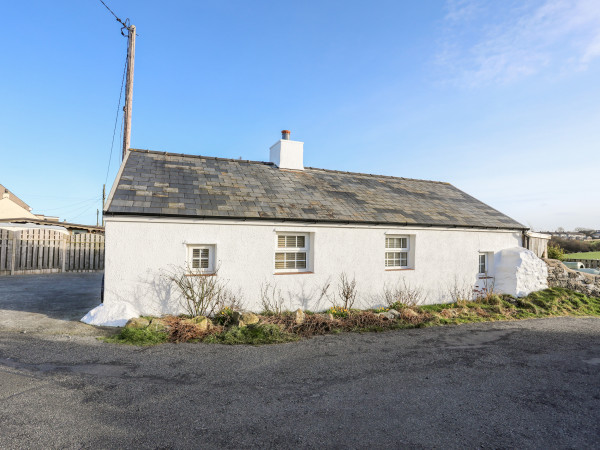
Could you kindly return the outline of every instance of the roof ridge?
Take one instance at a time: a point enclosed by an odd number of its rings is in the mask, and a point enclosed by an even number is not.
[[[204,159],[220,160],[221,161],[240,162],[256,164],[271,165],[275,164],[270,162],[247,160],[228,158],[200,155],[177,153],[158,151],[143,149],[135,149],[131,148],[130,151],[141,153],[155,154],[160,155],[169,156],[184,157]]]
[[[167,152],[144,149],[135,149],[131,148],[130,151],[168,156],[185,157],[216,160],[243,163],[269,165],[273,167],[274,163],[270,162],[238,159],[209,156],[178,153]],[[449,182],[422,179],[418,179],[387,175],[374,174],[359,172],[343,171],[331,169],[317,168],[308,166],[304,169],[322,171],[326,172],[348,174],[365,176],[377,178],[384,178],[399,179],[409,181],[415,181],[448,185],[453,186]]]

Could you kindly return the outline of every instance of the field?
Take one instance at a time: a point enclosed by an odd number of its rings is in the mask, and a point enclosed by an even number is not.
[[[600,259],[600,251],[595,251],[597,252],[592,252],[574,253],[568,254],[565,256],[569,259]]]

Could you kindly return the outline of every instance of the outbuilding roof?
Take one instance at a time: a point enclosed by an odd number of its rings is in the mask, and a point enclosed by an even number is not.
[[[447,183],[386,176],[335,171],[308,167],[301,171],[283,170],[271,163],[131,149],[128,154],[106,208],[106,215],[164,216],[204,218],[270,220],[313,222],[351,223],[509,229],[527,229],[523,225]]]

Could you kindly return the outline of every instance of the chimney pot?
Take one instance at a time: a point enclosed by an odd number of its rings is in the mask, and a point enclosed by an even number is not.
[[[290,136],[291,132],[290,130],[283,130],[281,131],[282,135],[282,139],[285,140],[290,140]]]

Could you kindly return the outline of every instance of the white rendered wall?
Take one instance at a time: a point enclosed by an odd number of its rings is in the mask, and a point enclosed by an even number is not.
[[[333,287],[341,271],[356,278],[361,307],[377,305],[384,285],[391,286],[403,280],[412,287],[417,287],[427,291],[427,303],[438,303],[451,300],[447,292],[454,286],[474,288],[480,281],[478,275],[478,256],[480,252],[494,253],[504,249],[521,245],[521,231],[460,230],[450,229],[304,225],[287,223],[248,222],[125,218],[107,218],[106,223],[105,302],[107,306],[122,302],[129,302],[142,314],[176,313],[181,311],[175,294],[161,275],[166,268],[185,265],[187,244],[207,244],[216,246],[216,258],[220,268],[218,275],[234,291],[241,291],[247,309],[260,311],[260,288],[266,283],[276,285],[289,300],[288,308],[326,309],[329,304],[315,305],[317,293],[324,283],[331,281]],[[311,233],[312,241],[311,267],[314,273],[274,275],[275,233],[286,231]],[[384,266],[385,234],[411,235],[414,270],[386,271]]]

